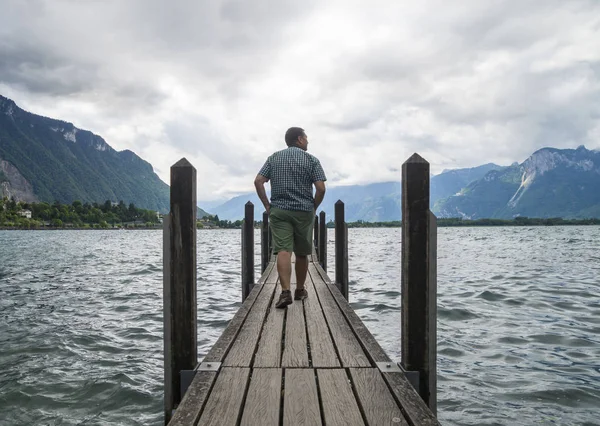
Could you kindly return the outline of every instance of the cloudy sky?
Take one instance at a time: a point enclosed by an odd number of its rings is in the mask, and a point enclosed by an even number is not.
[[[310,151],[320,158],[332,186],[399,180],[401,164],[415,151],[427,159],[436,174],[447,168],[469,167],[491,162],[504,165],[525,160],[534,150],[547,146],[571,149],[583,144],[590,149],[600,148],[600,0],[455,0],[369,0],[294,1],[285,0],[0,0],[0,93],[31,112],[64,120],[101,135],[115,150],[130,149],[151,163],[160,177],[168,183],[170,166],[184,156],[198,169],[198,200],[222,199],[253,190],[252,180],[270,152],[284,148],[283,134],[290,125],[306,128]]]

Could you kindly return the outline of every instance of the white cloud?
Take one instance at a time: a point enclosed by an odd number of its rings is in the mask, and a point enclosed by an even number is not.
[[[399,179],[399,166],[415,151],[429,160],[435,173],[447,168],[474,166],[492,161],[503,164],[521,161],[542,146],[600,148],[600,4],[595,1],[440,1],[409,2],[388,0],[307,2],[254,0],[212,2],[141,0],[132,1],[6,0],[0,19],[0,92],[33,112],[65,120],[103,136],[114,149],[130,149],[152,164],[163,180],[168,182],[170,166],[184,156],[198,169],[199,199],[219,198],[253,190],[252,179],[270,152],[284,147],[283,135],[288,126],[304,126],[309,136],[309,150],[321,159],[332,185]]]

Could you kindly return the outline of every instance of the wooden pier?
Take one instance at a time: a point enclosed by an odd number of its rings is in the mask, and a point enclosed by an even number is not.
[[[397,364],[383,350],[348,303],[347,227],[343,221],[343,203],[336,204],[336,258],[336,282],[331,281],[325,269],[327,264],[325,216],[322,211],[315,224],[315,250],[310,258],[306,287],[310,296],[303,301],[296,301],[285,309],[276,309],[275,304],[281,291],[274,256],[270,256],[268,217],[263,214],[261,278],[254,283],[253,248],[254,211],[251,202],[246,205],[242,239],[242,305],[218,340],[201,362],[197,364],[195,255],[196,231],[189,223],[195,211],[195,170],[184,159],[172,167],[171,212],[165,219],[165,424],[182,425],[436,425],[435,364],[435,219],[428,210],[429,166],[419,157],[412,156],[402,169],[415,180],[427,177],[416,189],[410,187],[411,178],[403,175],[404,196],[408,197],[404,217],[412,220],[403,231],[402,276],[402,364]],[[417,202],[425,195],[417,189],[425,187],[427,204]],[[292,271],[292,287],[295,287],[295,275]],[[191,252],[187,244],[195,244]]]

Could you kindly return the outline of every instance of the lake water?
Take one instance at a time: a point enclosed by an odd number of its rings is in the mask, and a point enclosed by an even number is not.
[[[438,416],[443,425],[600,425],[600,227],[556,227],[508,228],[440,228],[438,234]],[[161,425],[163,401],[162,270],[162,231],[0,231],[0,425]],[[391,358],[400,361],[400,229],[349,229],[350,302]],[[230,230],[198,231],[199,355],[207,352],[240,306],[240,231]],[[329,233],[329,272],[334,271],[333,231]]]

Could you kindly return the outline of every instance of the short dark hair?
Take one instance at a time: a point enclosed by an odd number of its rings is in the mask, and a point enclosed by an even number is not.
[[[299,127],[290,127],[286,132],[285,137],[285,141],[288,146],[292,146],[296,145],[297,142],[299,137],[303,136],[305,134],[304,129],[303,129]]]

